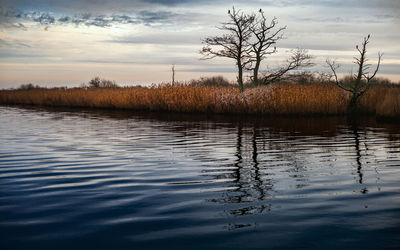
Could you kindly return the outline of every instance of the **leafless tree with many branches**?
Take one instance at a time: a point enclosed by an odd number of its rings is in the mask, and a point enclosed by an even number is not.
[[[255,24],[251,26],[251,31],[255,38],[253,43],[251,44],[252,48],[250,57],[250,61],[255,63],[248,68],[253,71],[252,81],[257,85],[259,85],[258,73],[260,68],[261,62],[267,56],[278,52],[275,45],[277,41],[283,38],[283,32],[286,28],[286,26],[278,28],[275,31],[274,29],[278,23],[276,16],[269,22],[268,22],[263,10],[261,8],[258,15],[255,20]]]
[[[333,73],[335,84],[339,87],[346,91],[350,92],[352,96],[350,100],[349,107],[350,110],[355,111],[357,107],[360,97],[368,90],[371,85],[371,81],[376,75],[379,69],[383,53],[378,52],[378,60],[377,65],[371,76],[368,70],[369,70],[372,64],[367,64],[368,60],[366,56],[367,51],[366,47],[369,42],[370,36],[369,34],[368,36],[364,38],[360,48],[357,44],[356,48],[359,53],[359,57],[354,57],[354,63],[358,66],[358,70],[356,74],[352,75],[351,81],[346,83],[347,82],[339,80],[336,72],[340,65],[334,60],[327,59],[326,62],[330,68]]]
[[[232,11],[228,11],[230,21],[222,24],[219,29],[229,32],[220,36],[207,37],[203,40],[204,46],[200,52],[204,55],[203,59],[209,59],[217,57],[225,57],[235,59],[238,70],[238,82],[240,91],[243,92],[243,74],[244,70],[253,70],[252,82],[257,85],[264,84],[268,84],[281,79],[283,75],[293,70],[314,65],[311,61],[312,57],[305,49],[299,49],[292,51],[292,55],[287,59],[286,63],[283,67],[276,69],[273,73],[263,74],[261,79],[259,79],[259,74],[261,62],[267,56],[277,52],[276,45],[277,41],[283,38],[283,31],[287,27],[276,28],[278,23],[275,16],[269,23],[261,8],[258,14],[245,14],[239,10],[237,11],[233,6]]]
[[[248,56],[252,48],[248,42],[252,35],[251,27],[252,27],[254,20],[254,15],[247,15],[233,7],[232,11],[228,11],[230,21],[223,23],[219,29],[227,31],[228,33],[221,36],[208,37],[203,40],[204,46],[200,52],[200,53],[204,55],[203,59],[209,59],[217,57],[224,57],[234,59],[238,69],[238,76],[237,78],[240,91],[243,92],[243,72],[247,64],[250,63]],[[216,47],[222,47],[222,49],[216,49]]]

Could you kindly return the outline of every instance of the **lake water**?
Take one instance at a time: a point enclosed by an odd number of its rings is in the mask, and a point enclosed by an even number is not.
[[[277,118],[261,119],[253,117],[158,114],[136,114],[132,112],[65,110],[30,108],[0,107],[0,249],[7,249],[256,249],[299,249],[333,249],[344,248],[367,249],[400,249],[400,124],[376,122],[373,118],[362,119],[357,123],[341,118]]]

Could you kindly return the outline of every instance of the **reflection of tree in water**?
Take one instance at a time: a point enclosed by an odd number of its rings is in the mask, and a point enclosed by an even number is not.
[[[225,212],[231,215],[237,216],[260,213],[270,210],[271,206],[270,204],[260,204],[260,202],[256,203],[253,201],[262,201],[272,196],[273,188],[272,180],[270,179],[262,178],[267,174],[260,169],[258,158],[258,149],[257,145],[258,129],[255,125],[251,132],[251,139],[250,143],[245,141],[245,137],[244,128],[242,123],[237,123],[237,135],[235,139],[235,156],[236,160],[233,164],[233,171],[222,174],[223,176],[218,175],[212,177],[216,178],[226,178],[232,180],[231,185],[233,188],[223,193],[222,198],[213,199],[210,201],[227,204],[240,204],[244,206],[231,209]],[[235,224],[231,229],[240,226]]]
[[[94,110],[87,111],[69,110],[62,112],[58,109],[33,109],[39,112],[45,112],[57,117],[61,115],[68,117],[80,117],[84,119],[104,119],[108,121],[118,121],[121,129],[112,133],[121,133],[127,138],[132,137],[136,139],[137,127],[150,127],[152,135],[156,130],[164,140],[162,145],[174,149],[173,141],[182,138],[179,145],[186,157],[201,162],[212,162],[212,167],[222,159],[217,155],[213,155],[216,147],[210,146],[202,146],[205,138],[209,145],[220,142],[222,135],[225,143],[230,143],[232,139],[228,136],[234,131],[238,134],[235,139],[235,161],[231,164],[225,158],[220,172],[204,169],[204,173],[216,179],[233,179],[230,183],[232,189],[224,192],[223,197],[213,200],[217,202],[243,205],[241,209],[229,210],[234,215],[258,213],[265,211],[271,208],[268,203],[279,189],[279,177],[273,176],[284,164],[284,169],[296,183],[296,188],[301,188],[309,184],[307,175],[302,174],[307,168],[307,155],[310,151],[296,153],[295,150],[302,151],[300,144],[305,142],[298,141],[300,137],[320,137],[335,138],[339,133],[338,127],[349,124],[344,120],[333,117],[292,119],[286,118],[260,119],[252,117],[226,116],[218,116],[210,117],[202,115],[162,114],[138,114],[130,112]],[[363,121],[357,119],[358,123],[352,125],[351,130],[352,155],[355,150],[355,161],[357,183],[362,187],[360,192],[365,194],[369,191],[366,187],[365,162],[371,159],[367,153],[375,154],[373,147],[379,145],[372,141],[368,141],[365,134],[359,129],[367,126],[379,129],[380,136],[384,138],[387,146],[382,151],[392,150],[391,157],[398,159],[400,153],[398,149],[400,136],[398,123],[376,123],[375,119]],[[335,155],[335,148],[322,146],[317,150]],[[192,143],[196,140],[200,142],[197,150],[193,150],[194,147]],[[281,166],[269,164],[273,161],[281,161]],[[368,150],[365,145],[367,141],[373,150]],[[104,131],[109,131],[107,126],[98,128]],[[133,141],[130,145],[136,146],[137,141]],[[380,156],[371,156],[378,159]],[[126,127],[121,126],[126,123]]]
[[[224,212],[231,216],[238,217],[247,215],[264,213],[272,210],[274,197],[281,189],[280,185],[289,185],[286,181],[280,182],[283,177],[273,175],[285,173],[286,180],[290,179],[289,184],[295,182],[294,188],[298,189],[310,185],[309,177],[307,172],[309,163],[308,156],[313,152],[332,155],[334,160],[337,148],[333,147],[324,147],[323,145],[331,144],[329,140],[318,141],[318,136],[314,139],[307,136],[305,137],[274,131],[269,128],[259,127],[256,123],[251,127],[238,123],[236,129],[237,134],[235,140],[235,160],[231,166],[233,171],[212,175],[215,178],[224,178],[232,180],[230,184],[231,189],[228,189],[222,193],[222,197],[210,200],[210,201],[224,204],[225,209]],[[352,124],[351,129],[351,140],[354,144],[357,181],[362,187],[360,191],[363,195],[369,192],[365,184],[365,178],[363,170],[362,158],[368,151],[366,133],[360,132],[356,124]],[[228,230],[233,230],[244,227],[255,226],[256,224],[245,219],[244,223],[230,223],[227,227]],[[315,151],[309,151],[313,147],[303,145],[309,141],[317,146]],[[327,162],[319,162],[325,166]],[[324,143],[319,147],[319,142]],[[324,168],[327,172],[329,168]]]
[[[354,144],[356,156],[356,165],[357,169],[358,181],[359,184],[363,184],[364,180],[364,175],[362,169],[362,164],[361,160],[362,154],[361,156],[360,140],[360,136],[357,124],[353,121],[351,124],[351,128],[354,138]],[[368,193],[368,189],[365,187],[364,187],[359,191],[364,194]],[[365,151],[367,151],[367,147],[365,144]],[[367,141],[366,137],[365,139],[364,137],[365,141]]]
[[[256,187],[259,194],[258,200],[262,200],[264,199],[266,195],[265,193],[265,189],[261,187],[263,187],[263,182],[261,178],[260,168],[259,165],[258,158],[257,139],[257,128],[253,127],[252,147],[252,157],[254,172],[255,187]],[[270,186],[272,186],[271,183]]]
[[[309,179],[310,171],[309,165],[317,163],[324,167],[321,171],[328,171],[331,165],[334,172],[337,168],[335,161],[338,157],[336,150],[342,149],[330,146],[337,142],[340,147],[342,139],[329,136],[326,138],[333,138],[334,142],[318,135],[312,136],[273,130],[269,127],[261,127],[256,123],[250,124],[254,126],[245,126],[238,122],[236,129],[237,134],[235,140],[235,160],[230,167],[233,171],[220,173],[213,172],[212,177],[217,179],[231,179],[230,188],[223,192],[222,197],[210,201],[226,204],[225,212],[234,216],[246,215],[267,212],[274,208],[271,205],[275,195],[281,190],[294,182],[294,188],[298,189],[306,187],[312,183]],[[351,142],[354,146],[357,178],[358,183],[365,186],[365,177],[363,172],[362,157],[368,154],[366,133],[361,133],[355,124],[350,132],[351,137],[344,138],[347,142]],[[308,158],[313,153],[329,156],[330,160],[315,162],[314,158]],[[368,188],[364,187],[359,191],[364,194],[368,192]]]
[[[157,125],[161,132],[175,133],[175,138],[184,138],[181,143],[187,143],[187,147],[192,146],[190,142],[203,138],[205,131],[216,131],[220,134],[227,134],[236,129],[237,133],[236,139],[235,160],[234,164],[229,166],[235,169],[228,174],[213,175],[213,178],[222,179],[226,178],[233,179],[232,185],[234,189],[224,193],[224,197],[220,198],[217,202],[234,203],[242,203],[265,200],[273,197],[275,193],[273,176],[275,171],[268,172],[273,168],[265,164],[265,157],[271,155],[270,152],[280,152],[273,155],[275,160],[284,162],[287,167],[285,171],[289,173],[289,177],[296,181],[295,188],[301,188],[308,185],[307,176],[301,173],[307,171],[307,161],[301,152],[296,153],[292,150],[298,135],[309,137],[318,136],[336,137],[338,124],[342,124],[346,122],[334,117],[328,118],[304,118],[292,119],[288,118],[258,119],[250,117],[243,121],[242,117],[231,116],[216,116],[209,120],[208,116],[201,115],[163,114],[150,114],[146,113],[140,114],[123,111],[92,110],[88,111],[73,110],[68,109],[60,113],[60,109],[54,109],[54,115],[77,115],[86,118],[93,118],[132,121],[127,124],[127,128],[137,125],[137,121]],[[360,185],[365,185],[365,178],[362,159],[366,160],[368,151],[365,143],[368,141],[365,133],[360,132],[360,128],[367,126],[385,128],[385,136],[388,140],[391,148],[398,148],[400,135],[398,131],[398,125],[391,123],[376,124],[375,120],[357,120],[357,122],[351,120],[351,131],[354,142],[355,158],[357,181]],[[212,155],[213,147],[202,147],[201,153],[188,151],[187,156],[200,161],[215,160]],[[232,211],[232,213],[256,213],[264,209],[249,206],[241,211]],[[318,150],[335,155],[333,147],[322,147]],[[39,111],[52,112],[52,108],[42,109],[35,109]],[[206,139],[217,142],[221,136]],[[364,186],[359,192],[367,193],[368,189]],[[250,140],[245,139],[250,135]]]
[[[239,193],[237,196],[229,197],[229,202],[236,202],[238,203],[265,199],[266,195],[266,191],[271,189],[272,185],[271,183],[264,184],[263,182],[257,157],[258,157],[257,142],[257,128],[253,127],[251,143],[251,157],[242,157],[247,154],[242,149],[247,145],[243,145],[243,129],[242,124],[238,124],[238,129],[236,147],[236,151],[235,155],[237,159],[234,164],[235,170],[233,173],[234,182],[238,185],[235,191]]]
[[[261,150],[269,152],[276,152],[268,155],[273,157],[274,167],[284,167],[285,170],[283,172],[287,173],[290,178],[295,181],[295,187],[299,189],[308,186],[308,177],[302,173],[307,172],[307,168],[308,162],[305,156],[309,153],[305,149],[301,147],[302,142],[298,136],[294,135],[278,133],[269,131],[268,134],[263,134],[261,138],[267,138],[267,144],[263,139],[263,144]],[[332,149],[327,149],[328,153]]]
[[[307,161],[303,159],[306,154],[300,153],[296,155],[295,150],[289,150],[294,140],[291,141],[286,138],[282,139],[282,133],[277,133],[266,128],[262,129],[256,123],[251,127],[244,127],[242,123],[237,123],[237,135],[235,139],[235,161],[232,166],[233,170],[228,173],[223,173],[212,175],[213,178],[220,179],[228,179],[232,180],[230,187],[233,187],[224,192],[222,197],[210,200],[213,202],[228,204],[232,205],[224,212],[236,216],[261,213],[270,211],[272,207],[270,202],[278,192],[274,186],[278,180],[273,178],[277,171],[282,171],[287,173],[288,177],[296,182],[295,188],[301,188],[307,186],[308,180],[306,176],[300,173],[306,170]]]

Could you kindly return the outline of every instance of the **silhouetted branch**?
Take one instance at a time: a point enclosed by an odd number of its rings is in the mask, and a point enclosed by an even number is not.
[[[352,97],[350,101],[349,108],[351,109],[355,109],[357,105],[359,98],[369,89],[371,80],[375,77],[379,69],[381,61],[383,54],[379,52],[378,55],[378,60],[376,68],[371,76],[368,71],[372,65],[367,63],[368,59],[366,57],[367,50],[366,47],[369,42],[370,36],[369,35],[363,39],[361,46],[356,45],[356,48],[359,54],[359,57],[354,57],[354,64],[358,65],[358,69],[357,73],[353,75],[352,83],[350,81],[350,86],[345,86],[345,81],[339,82],[337,76],[336,71],[339,66],[334,61],[326,60],[326,62],[330,68],[334,75],[335,79],[335,84],[346,91],[352,93]]]
[[[221,30],[227,31],[228,33],[221,36],[208,37],[203,40],[204,46],[200,52],[203,56],[203,59],[211,59],[217,57],[224,57],[234,59],[238,68],[238,83],[241,92],[243,92],[243,71],[246,66],[250,62],[247,55],[250,53],[251,47],[248,42],[252,35],[251,30],[254,20],[254,15],[247,15],[239,10],[237,11],[233,6],[232,11],[228,10],[228,14],[230,21],[223,23],[221,27],[217,27]],[[216,49],[215,47],[219,47],[221,49]]]
[[[338,79],[338,77],[336,71],[340,66],[341,65],[337,64],[335,60],[332,60],[328,58],[327,60],[326,58],[326,62],[330,68],[333,73],[333,74],[335,81],[334,81],[337,86],[346,91],[351,91],[351,89],[347,88],[346,87],[341,85]]]
[[[288,60],[287,58],[286,65],[282,67],[276,71],[272,73],[266,74],[264,74],[262,79],[261,80],[263,84],[269,84],[276,81],[280,80],[285,74],[292,70],[298,69],[301,68],[313,66],[315,64],[311,61],[313,58],[313,56],[309,54],[307,50],[303,49],[299,49],[292,51],[292,54]]]
[[[267,18],[266,18],[262,9],[259,10],[259,15],[256,20],[255,25],[251,26],[251,31],[255,37],[255,41],[252,44],[252,50],[249,56],[249,60],[252,64],[254,62],[255,64],[247,68],[253,70],[253,80],[257,85],[258,81],[258,75],[261,62],[268,55],[273,54],[277,52],[276,46],[273,47],[272,50],[270,49],[272,45],[276,44],[277,41],[283,38],[283,34],[280,33],[287,28],[285,26],[273,31],[278,23],[277,19],[275,16],[268,25]]]

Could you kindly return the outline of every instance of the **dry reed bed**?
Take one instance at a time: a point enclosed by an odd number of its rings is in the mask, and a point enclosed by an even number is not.
[[[303,115],[333,115],[346,113],[349,98],[348,94],[332,84],[275,84],[270,86],[247,89],[242,95],[236,87],[225,87],[170,85],[147,87],[115,88],[99,88],[49,89],[15,90],[0,90],[0,104],[14,104],[73,107],[111,108],[157,111],[184,112],[237,113],[256,114]],[[374,86],[365,94],[360,103],[361,110],[373,114],[390,117],[400,117],[400,88],[395,86]]]

